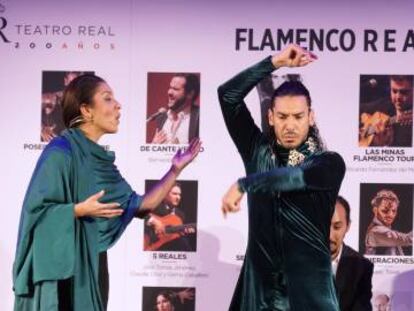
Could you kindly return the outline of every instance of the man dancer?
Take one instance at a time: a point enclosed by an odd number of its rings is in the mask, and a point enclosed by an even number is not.
[[[295,45],[290,45],[279,54],[269,57],[239,74],[221,86],[218,91],[224,119],[230,134],[244,162],[248,176],[233,184],[223,199],[223,213],[234,212],[240,210],[240,201],[244,192],[248,192],[249,218],[249,234],[245,260],[229,310],[257,311],[262,310],[286,310],[299,311],[303,310],[334,311],[339,310],[331,267],[329,244],[330,223],[336,198],[345,172],[345,165],[341,157],[336,153],[324,151],[315,123],[309,93],[302,83],[298,81],[284,82],[274,93],[268,116],[271,132],[267,136],[255,125],[243,99],[258,82],[274,70],[281,67],[298,67],[306,65],[316,59],[314,55]]]

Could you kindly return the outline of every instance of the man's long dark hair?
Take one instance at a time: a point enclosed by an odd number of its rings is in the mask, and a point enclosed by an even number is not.
[[[274,92],[271,99],[272,107],[273,109],[275,102],[276,97],[291,96],[305,96],[308,106],[310,112],[311,106],[312,101],[308,90],[303,84],[303,83],[298,80],[290,80],[281,84]],[[314,126],[310,126],[309,130],[308,137],[312,137],[316,143],[318,152],[319,151],[327,149],[323,141],[318,128],[316,124],[312,125]],[[271,137],[275,138],[274,130],[271,128]]]

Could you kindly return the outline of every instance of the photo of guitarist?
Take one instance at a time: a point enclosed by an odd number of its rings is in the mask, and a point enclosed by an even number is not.
[[[412,147],[412,124],[413,114],[412,110],[413,104],[413,75],[393,75],[387,76],[375,75],[373,76],[361,76],[361,91],[359,144],[360,147],[378,146],[403,147]]]
[[[196,230],[196,223],[190,221],[195,219],[195,211],[190,210],[194,205],[183,207],[181,206],[185,204],[190,200],[181,204],[182,200],[183,184],[176,182],[162,202],[155,210],[146,217],[144,228],[144,251],[196,251],[196,240],[195,236]],[[193,181],[186,181],[186,183],[191,183],[196,186]],[[186,212],[191,215],[186,216]]]

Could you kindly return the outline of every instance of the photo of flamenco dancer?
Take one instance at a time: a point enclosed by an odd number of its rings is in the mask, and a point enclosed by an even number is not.
[[[195,311],[195,297],[196,293],[195,288],[187,287],[143,287],[143,304],[142,311]]]
[[[198,185],[197,181],[178,181],[173,186],[160,205],[151,213],[145,217],[144,228],[144,251],[170,251],[195,252],[197,248],[196,227],[197,229],[197,199]],[[150,180],[146,180],[146,189],[151,187],[151,185],[158,181]]]
[[[360,184],[360,252],[366,255],[387,256],[401,256],[412,255],[413,235],[413,184]]]

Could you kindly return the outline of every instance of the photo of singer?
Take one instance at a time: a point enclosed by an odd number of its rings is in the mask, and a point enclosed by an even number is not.
[[[185,72],[173,73],[149,72],[147,76],[147,91],[146,144],[187,144],[194,138],[199,137],[200,97],[200,73],[183,73]]]

